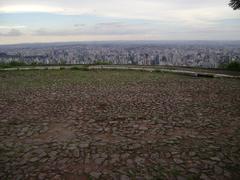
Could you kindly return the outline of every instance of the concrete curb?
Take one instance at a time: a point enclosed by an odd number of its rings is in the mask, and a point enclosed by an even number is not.
[[[181,70],[175,70],[159,68],[158,69],[143,67],[125,67],[117,66],[113,67],[111,66],[97,65],[93,65],[88,67],[87,68],[89,70],[132,70],[139,71],[156,72],[171,73],[185,75],[194,77],[198,77],[217,78],[225,78],[240,79],[240,76],[235,76],[223,74],[219,74],[202,72],[189,71]],[[0,69],[0,71],[6,71],[25,70],[60,70],[61,68],[66,69],[70,69],[76,67],[74,66],[48,66],[44,67],[24,67],[12,68],[8,68]],[[79,66],[79,70],[83,69],[87,69]]]
[[[143,71],[154,72],[173,73],[177,74],[186,75],[194,77],[200,77],[217,78],[227,78],[240,79],[240,76],[235,76],[223,74],[218,74],[202,72],[187,71],[181,70],[162,69],[145,68],[141,68],[123,67],[116,67],[98,66],[90,66],[89,69],[90,70],[104,69],[105,70],[134,70]]]

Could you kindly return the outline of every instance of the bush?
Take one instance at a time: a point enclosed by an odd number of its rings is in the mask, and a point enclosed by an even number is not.
[[[220,64],[218,68],[223,69],[235,71],[240,71],[240,62],[236,61],[233,61],[229,63]]]
[[[30,64],[28,65],[35,66],[43,66],[45,64],[37,62],[33,62]]]
[[[69,68],[72,70],[80,70],[80,68],[76,66]]]
[[[24,66],[28,65],[24,62],[15,61],[11,61],[10,63],[9,61],[9,65],[13,67],[18,66]]]
[[[20,66],[26,66],[27,64],[23,62],[16,61],[12,61],[7,63],[4,62],[0,63],[0,68],[8,68]]]
[[[69,69],[74,70],[78,70],[85,71],[89,71],[89,70],[88,66],[86,66],[80,67],[74,66]]]
[[[9,65],[13,67],[18,66],[26,66],[27,64],[23,62],[16,61],[12,61],[8,63],[10,64]]]
[[[112,63],[113,62],[101,61],[97,61],[93,64],[96,65],[111,65]]]
[[[8,63],[4,62],[0,63],[0,68],[9,68],[13,67],[26,66],[43,66],[44,64],[37,62],[33,62],[29,64],[25,63],[26,62],[14,61],[9,61],[11,62],[6,62]]]
[[[230,63],[226,66],[227,69],[236,71],[240,71],[240,62],[234,61]]]
[[[0,68],[10,68],[11,66],[9,64],[5,63],[0,63]]]
[[[65,70],[67,68],[63,67],[60,67],[60,70]]]

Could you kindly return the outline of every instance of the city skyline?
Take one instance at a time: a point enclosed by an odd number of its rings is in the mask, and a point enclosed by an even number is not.
[[[165,0],[151,0],[147,1],[141,0],[121,0],[123,1],[109,0],[100,1],[92,0],[88,1],[64,0],[44,0],[40,2],[33,0],[24,0],[20,2],[15,0],[0,0],[0,44],[32,43],[41,42],[58,42],[81,41],[103,41],[126,40],[240,40],[238,36],[240,33],[240,16],[239,11],[234,11],[228,6],[229,0],[202,0],[201,2],[186,0],[174,0],[170,2]]]

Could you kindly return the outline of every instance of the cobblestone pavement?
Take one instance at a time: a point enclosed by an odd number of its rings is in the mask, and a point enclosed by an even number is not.
[[[240,179],[240,81],[232,79],[212,79],[187,77],[168,74],[141,72],[104,72],[76,72],[64,70],[56,72],[44,71],[40,73],[24,72],[8,72],[0,73],[0,126],[0,179],[98,179],[118,179],[122,180],[135,179],[175,179],[179,180],[186,179]],[[39,76],[46,76],[47,73],[49,84],[45,84]],[[33,81],[40,84],[33,87]],[[56,73],[63,73],[57,77]],[[80,76],[77,81],[75,76]]]

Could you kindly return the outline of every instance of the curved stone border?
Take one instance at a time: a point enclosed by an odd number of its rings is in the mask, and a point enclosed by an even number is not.
[[[218,74],[202,72],[187,71],[181,70],[162,69],[160,67],[159,69],[149,68],[141,67],[143,68],[129,67],[123,67],[117,66],[119,67],[97,66],[89,66],[89,69],[92,70],[102,69],[109,70],[135,70],[142,71],[155,72],[159,72],[172,73],[186,75],[194,77],[200,77],[217,78],[229,78],[240,79],[240,76],[235,76],[223,74]]]
[[[76,67],[77,69],[82,70],[87,70],[85,69],[92,70],[130,70],[141,71],[154,72],[173,73],[177,74],[186,75],[194,77],[198,77],[215,78],[229,78],[240,79],[240,76],[235,76],[224,74],[218,74],[212,73],[200,72],[181,70],[173,70],[164,68],[160,68],[154,69],[156,68],[138,67],[130,67],[118,66],[112,67],[114,66],[97,65],[93,65],[91,66],[86,67],[68,66],[50,66],[42,67],[44,66],[28,67],[8,68],[0,69],[0,71],[5,71],[24,70],[59,70],[63,68],[64,69],[71,69]]]

